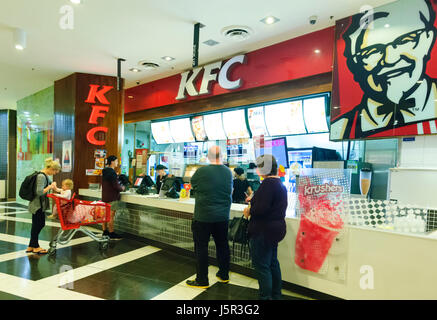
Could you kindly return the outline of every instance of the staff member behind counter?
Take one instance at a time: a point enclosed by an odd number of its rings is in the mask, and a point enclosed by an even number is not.
[[[156,168],[157,172],[156,185],[157,193],[159,194],[160,191],[164,181],[167,178],[171,178],[172,176],[171,174],[167,174],[165,170],[169,169],[163,165],[158,165]]]

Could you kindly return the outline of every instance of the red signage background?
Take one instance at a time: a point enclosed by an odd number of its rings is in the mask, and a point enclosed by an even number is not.
[[[192,97],[187,95],[185,100],[176,100],[181,79],[181,75],[179,74],[127,89],[125,96],[125,113],[129,113],[212,96],[264,86],[285,81],[299,79],[332,71],[334,44],[334,26],[309,34],[254,51],[246,53],[246,65],[237,64],[229,71],[229,80],[242,79],[242,86],[234,90],[228,90],[221,88],[217,82],[212,83],[210,94]],[[199,89],[203,73],[202,71],[196,79],[196,88]],[[315,50],[319,50],[318,54]]]

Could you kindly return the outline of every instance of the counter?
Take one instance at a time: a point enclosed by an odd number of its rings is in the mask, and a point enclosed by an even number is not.
[[[327,260],[329,263],[322,274],[316,274],[299,268],[294,264],[295,241],[299,226],[299,218],[286,218],[287,232],[285,239],[279,244],[278,253],[283,280],[288,283],[297,285],[343,299],[437,299],[437,291],[434,287],[437,281],[437,237],[435,233],[418,235],[401,233],[368,227],[348,226],[333,245]],[[126,192],[121,195],[129,210],[116,216],[115,225],[118,230],[188,250],[193,251],[191,228],[191,218],[194,211],[194,199],[183,201],[171,199],[159,199],[155,196],[142,196]],[[230,262],[246,268],[252,268],[247,256],[239,257],[241,248],[236,248]],[[100,191],[95,190],[79,189],[80,198],[100,199]],[[240,216],[245,205],[233,204],[231,210],[231,217]],[[215,257],[215,248],[212,240],[209,250],[210,256]]]

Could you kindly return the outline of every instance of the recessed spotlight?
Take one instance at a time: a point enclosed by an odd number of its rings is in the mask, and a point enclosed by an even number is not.
[[[390,26],[390,24],[385,24],[384,26],[385,28],[389,28]]]
[[[319,49],[314,50],[315,53],[318,54],[321,52]]]
[[[162,59],[166,61],[171,61],[176,59],[174,58],[169,56],[165,56],[160,59]]]
[[[141,70],[137,68],[133,68],[129,69],[131,72],[141,72]]]
[[[70,0],[71,3],[76,4],[80,4],[81,2],[81,0]]]
[[[263,19],[261,20],[260,21],[268,25],[274,24],[275,23],[279,21],[280,19],[277,18],[273,16],[268,16]]]
[[[133,99],[134,97],[130,95],[128,97],[129,99]]]

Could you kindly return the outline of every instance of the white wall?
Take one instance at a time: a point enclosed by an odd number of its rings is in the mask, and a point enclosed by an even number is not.
[[[437,135],[431,135],[429,136],[416,136],[414,141],[403,141],[403,138],[399,139],[399,144],[400,148],[399,155],[398,167],[405,168],[437,168]]]

